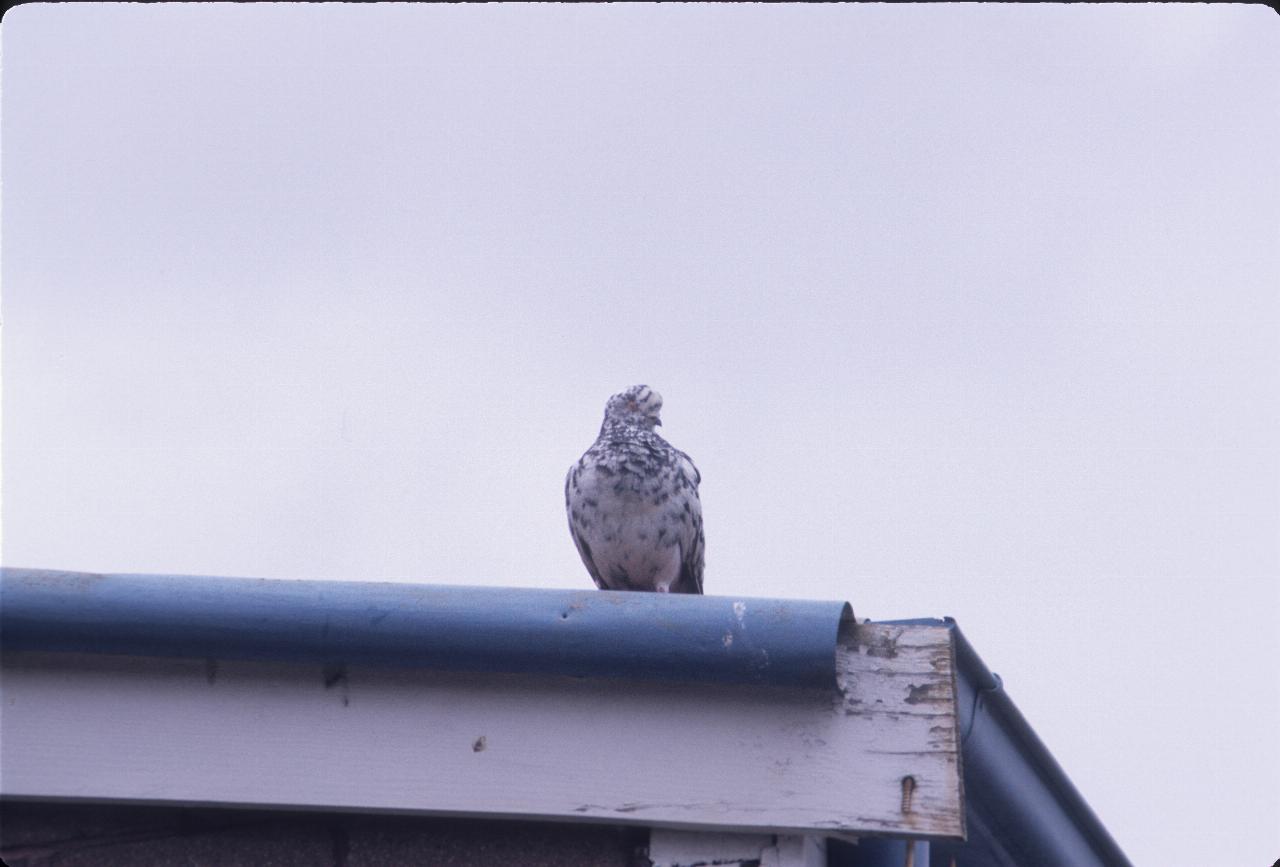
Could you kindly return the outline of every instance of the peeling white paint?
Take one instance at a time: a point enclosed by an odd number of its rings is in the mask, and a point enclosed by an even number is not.
[[[474,676],[347,667],[342,690],[326,689],[322,666],[221,661],[211,681],[205,661],[49,654],[5,654],[0,682],[0,796],[117,799],[301,808],[389,810],[436,814],[578,820],[755,834],[913,834],[957,837],[963,832],[950,634],[944,627],[879,627],[873,624],[853,629],[849,644],[835,647],[839,690],[821,691],[499,675]],[[680,737],[663,737],[657,762],[653,734],[677,731]],[[903,798],[903,778],[914,779],[910,799]]]

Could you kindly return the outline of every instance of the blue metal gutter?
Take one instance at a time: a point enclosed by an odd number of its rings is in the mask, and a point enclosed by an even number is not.
[[[636,593],[152,575],[114,575],[0,568],[0,647],[4,652],[37,651],[269,660],[407,667],[464,672],[498,672],[819,688],[835,687],[835,646],[841,623],[853,617],[847,603]]]
[[[952,630],[956,649],[957,695],[961,736],[961,758],[966,809],[967,842],[957,843],[934,840],[930,846],[930,867],[1116,867],[1127,867],[1131,863],[1011,700],[999,677],[988,669],[952,618],[887,621],[894,624],[947,626]]]
[[[143,575],[111,575],[0,568],[0,650],[249,659],[422,668],[461,672],[498,672],[816,688],[835,686],[835,648],[841,625],[853,617],[846,603],[659,594]],[[955,641],[967,842],[929,841],[928,860],[933,867],[1127,867],[1130,863],[952,619],[890,620],[892,624],[949,627]],[[831,862],[868,867],[902,859],[909,841],[884,841],[884,845],[852,846]]]

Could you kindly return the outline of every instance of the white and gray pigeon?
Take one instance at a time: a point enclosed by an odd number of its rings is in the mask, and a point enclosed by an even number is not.
[[[566,478],[565,495],[570,530],[585,566],[599,589],[702,594],[704,539],[698,487],[701,476],[690,458],[656,433],[653,429],[661,423],[662,396],[645,385],[637,385],[608,399],[598,439],[570,469]]]

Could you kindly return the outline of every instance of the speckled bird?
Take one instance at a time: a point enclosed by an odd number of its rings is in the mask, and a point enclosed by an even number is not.
[[[597,440],[567,472],[565,498],[571,535],[587,569],[599,589],[702,594],[704,560],[704,534],[698,489],[700,474],[690,458],[656,433],[663,402],[661,396],[647,386],[639,384],[609,398]]]

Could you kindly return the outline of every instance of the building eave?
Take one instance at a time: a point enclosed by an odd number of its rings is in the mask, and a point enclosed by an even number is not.
[[[1010,867],[1033,864],[1043,867],[1127,867],[1129,860],[1014,703],[998,675],[991,672],[953,619],[923,619],[886,621],[890,624],[947,626],[952,630],[956,649],[957,694],[968,839],[964,844],[934,843],[934,851],[956,856],[956,863],[985,867]]]
[[[835,649],[840,626],[853,618],[846,602],[563,590],[342,581],[279,580],[157,575],[118,575],[0,568],[0,647],[7,651],[71,652],[143,656],[262,660],[398,667],[479,673],[535,674],[761,685],[829,689],[835,686]]]
[[[173,804],[609,823],[719,833],[946,838],[963,837],[953,643],[948,628],[854,625],[844,603],[644,594],[160,576],[112,576],[6,570],[1,577],[0,797],[24,800]]]

